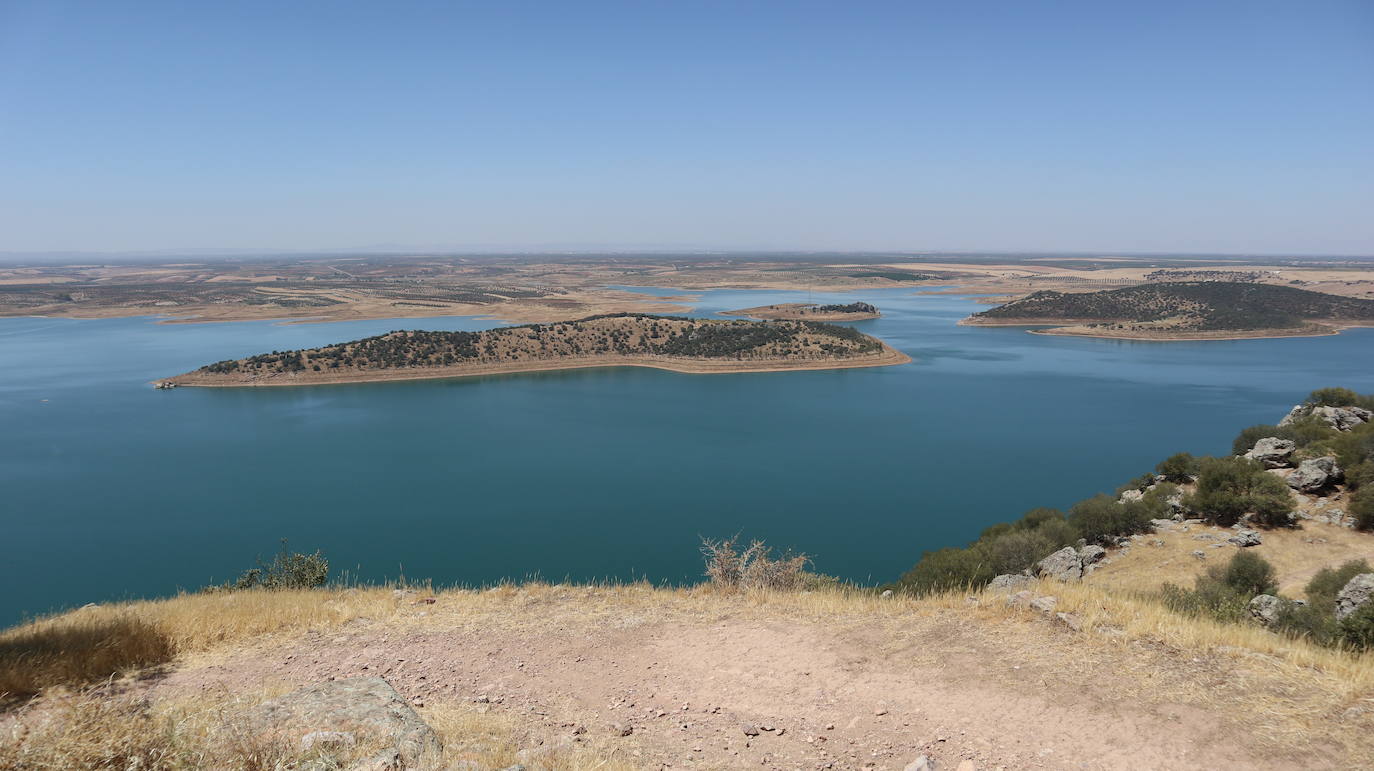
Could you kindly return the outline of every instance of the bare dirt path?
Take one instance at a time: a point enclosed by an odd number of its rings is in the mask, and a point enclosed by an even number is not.
[[[1303,764],[1250,748],[1239,721],[1232,731],[1207,708],[1209,696],[1228,692],[1216,663],[1135,644],[1079,646],[1074,633],[1043,619],[1026,618],[1000,630],[953,609],[933,614],[765,613],[747,601],[702,603],[688,599],[605,602],[593,590],[554,588],[538,594],[511,589],[502,607],[446,593],[385,623],[362,620],[341,629],[188,662],[154,687],[155,694],[174,695],[205,689],[244,689],[272,682],[288,687],[353,675],[380,675],[419,705],[458,701],[474,710],[500,710],[523,722],[529,748],[609,736],[646,768],[902,768],[924,753],[953,769],[967,759],[978,769],[1312,768],[1312,755]]]

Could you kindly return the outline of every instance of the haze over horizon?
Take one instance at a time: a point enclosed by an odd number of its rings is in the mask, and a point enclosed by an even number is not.
[[[1171,253],[1341,256],[1374,254],[1374,6],[1366,2],[1238,2],[1123,4],[707,2],[676,6],[627,2],[456,4],[239,3],[229,6],[0,0],[0,253],[319,252],[377,249],[510,252],[623,250]]]

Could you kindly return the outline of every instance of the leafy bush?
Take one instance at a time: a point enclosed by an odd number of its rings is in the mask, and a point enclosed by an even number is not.
[[[1294,503],[1291,491],[1281,479],[1266,472],[1259,463],[1245,458],[1228,457],[1224,458],[1203,458],[1196,490],[1186,501],[1186,505],[1218,525],[1229,526],[1236,523],[1244,514],[1251,513],[1256,523],[1270,527],[1289,525],[1288,515],[1293,509]]]
[[[1166,605],[1177,612],[1231,622],[1239,622],[1248,619],[1248,602],[1258,594],[1273,594],[1277,592],[1274,567],[1258,555],[1247,551],[1240,551],[1225,565],[1214,565],[1195,579],[1195,587],[1191,590],[1168,584],[1162,588],[1162,597]]]
[[[920,594],[982,586],[998,575],[1024,571],[1054,551],[1076,540],[1078,535],[1058,509],[1038,508],[1030,511],[1017,521],[997,524],[984,530],[977,541],[965,548],[950,547],[925,553],[915,566],[900,577],[894,587]]]
[[[1192,455],[1186,452],[1180,452],[1169,457],[1159,463],[1156,467],[1156,473],[1164,477],[1166,481],[1174,483],[1185,483],[1191,481],[1191,478],[1199,473],[1200,467],[1199,461]]]
[[[1359,529],[1365,531],[1374,530],[1374,486],[1364,485],[1350,497],[1349,512],[1355,519],[1355,526]]]
[[[1322,568],[1305,586],[1307,605],[1292,604],[1282,609],[1276,624],[1276,630],[1295,637],[1303,637],[1325,645],[1346,644],[1358,647],[1369,647],[1369,641],[1361,630],[1361,621],[1351,622],[1349,638],[1343,624],[1336,621],[1335,614],[1336,596],[1355,575],[1372,571],[1366,560],[1351,560],[1336,568]]]
[[[706,563],[705,574],[716,587],[731,590],[765,589],[787,591],[799,589],[807,579],[805,568],[810,562],[808,555],[788,553],[776,560],[771,557],[771,548],[757,539],[741,550],[738,546],[738,536],[718,541],[703,538],[701,550]]]
[[[897,585],[901,588],[921,594],[982,586],[996,576],[982,554],[973,548],[946,547],[938,550],[924,553],[920,561],[900,578]]]
[[[1323,568],[1309,580],[1305,588],[1305,593],[1310,605],[1324,609],[1328,615],[1334,615],[1336,596],[1354,576],[1364,573],[1374,572],[1366,560],[1361,559],[1348,561],[1337,568]]]
[[[1305,400],[1305,404],[1316,406],[1325,406],[1340,407],[1355,406],[1374,410],[1374,395],[1362,395],[1352,390],[1341,387],[1332,387],[1314,390]]]
[[[1091,543],[1110,543],[1115,537],[1150,531],[1150,520],[1162,512],[1145,501],[1120,503],[1105,494],[1076,503],[1070,510],[1068,522],[1074,529],[1078,536]]]
[[[287,543],[283,538],[281,549],[270,564],[265,564],[258,560],[258,566],[247,570],[236,580],[217,588],[224,590],[269,589],[298,589],[320,587],[327,581],[328,561],[319,551],[309,555],[288,552]]]
[[[1374,486],[1374,460],[1367,460],[1348,467],[1344,467],[1347,486],[1351,490],[1358,490],[1365,487]]]
[[[1339,622],[1338,631],[1338,641],[1357,650],[1368,650],[1374,647],[1374,603],[1367,603]]]
[[[1241,551],[1236,553],[1225,567],[1219,570],[1216,565],[1208,572],[1213,577],[1240,594],[1245,595],[1247,600],[1261,594],[1277,594],[1276,572],[1273,566],[1262,557],[1250,551]]]

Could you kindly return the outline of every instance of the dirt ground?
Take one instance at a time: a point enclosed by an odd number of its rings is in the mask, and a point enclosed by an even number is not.
[[[356,675],[381,675],[424,711],[440,704],[502,713],[521,722],[526,756],[592,739],[611,742],[617,755],[645,768],[904,768],[923,753],[951,769],[968,760],[974,769],[1247,769],[1352,767],[1349,731],[1361,732],[1368,717],[1316,680],[1302,685],[1274,673],[1274,663],[1130,640],[1108,622],[1075,631],[1042,614],[1008,608],[1004,597],[953,598],[942,607],[898,598],[839,603],[805,596],[776,602],[629,587],[536,587],[396,596],[403,609],[384,622],[359,619],[342,628],[192,659],[152,687],[153,697],[185,698],[198,692],[289,687]],[[1328,728],[1291,733],[1290,715],[1272,723],[1269,697],[1279,696]]]

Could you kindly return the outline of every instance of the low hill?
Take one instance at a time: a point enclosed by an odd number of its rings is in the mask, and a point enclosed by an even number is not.
[[[860,367],[903,363],[911,359],[871,337],[847,327],[809,321],[724,321],[638,314],[609,314],[566,322],[513,326],[473,332],[398,331],[354,341],[310,349],[268,353],[242,359],[221,361],[158,383],[159,387],[178,386],[299,385],[380,380],[414,379],[595,366],[647,366],[686,372],[717,372]]]
[[[1094,292],[1072,293],[1045,290],[973,315],[964,323],[981,325],[1063,324],[1067,326],[1047,332],[1065,334],[1197,338],[1278,334],[1327,334],[1340,327],[1374,324],[1374,301],[1344,297],[1285,286],[1217,281],[1150,284]]]

